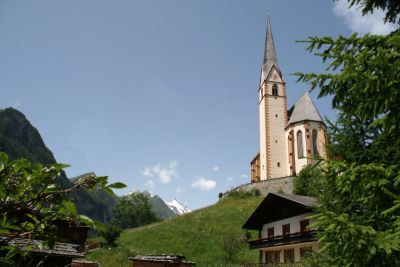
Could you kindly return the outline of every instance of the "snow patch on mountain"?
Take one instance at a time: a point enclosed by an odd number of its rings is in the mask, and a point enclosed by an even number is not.
[[[171,210],[176,214],[178,215],[182,215],[191,212],[191,210],[184,205],[180,203],[174,198],[171,202],[166,202],[166,203]]]

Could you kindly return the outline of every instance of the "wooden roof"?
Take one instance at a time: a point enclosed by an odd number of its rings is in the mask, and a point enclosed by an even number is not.
[[[263,225],[269,223],[287,218],[288,218],[307,213],[313,210],[313,207],[317,205],[317,201],[313,198],[308,196],[295,195],[291,194],[275,193],[269,193],[256,209],[247,221],[242,227],[243,229],[254,230],[262,230]]]

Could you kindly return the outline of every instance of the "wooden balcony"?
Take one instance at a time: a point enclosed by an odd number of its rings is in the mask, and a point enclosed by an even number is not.
[[[287,235],[275,236],[271,238],[267,238],[254,240],[248,242],[249,244],[250,249],[255,249],[273,247],[286,245],[300,243],[316,241],[316,231],[307,231],[305,232],[299,232]]]

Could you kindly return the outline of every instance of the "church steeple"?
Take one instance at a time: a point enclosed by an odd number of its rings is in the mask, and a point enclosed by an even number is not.
[[[265,47],[262,69],[261,70],[261,79],[258,91],[259,121],[259,153],[255,156],[251,162],[251,182],[293,176],[297,174],[308,164],[313,163],[313,157],[322,158],[326,158],[326,152],[325,148],[326,140],[326,127],[321,117],[307,92],[296,103],[292,109],[287,110],[286,89],[286,85],[278,64],[273,38],[272,29],[269,16],[267,15]]]
[[[266,32],[265,47],[263,64],[261,76],[261,84],[266,78],[274,65],[278,72],[281,76],[281,72],[278,64],[275,49],[273,38],[271,25],[270,20],[268,15],[267,17],[267,23]]]

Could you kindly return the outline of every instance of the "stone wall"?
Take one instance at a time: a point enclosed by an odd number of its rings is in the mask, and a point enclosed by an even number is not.
[[[293,194],[293,181],[295,177],[284,177],[280,178],[276,178],[257,182],[245,184],[241,185],[226,192],[224,195],[225,196],[231,192],[236,191],[242,191],[249,192],[254,189],[256,189],[260,190],[261,194],[265,196],[266,195],[270,192],[275,193],[282,193]]]

